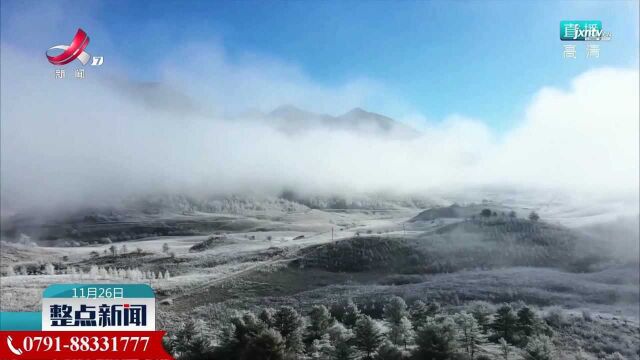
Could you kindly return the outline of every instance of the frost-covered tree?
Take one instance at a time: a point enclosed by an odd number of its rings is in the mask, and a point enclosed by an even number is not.
[[[403,360],[403,355],[401,350],[389,341],[385,341],[379,348],[375,357],[375,360]]]
[[[427,305],[426,303],[420,300],[416,300],[411,306],[410,311],[411,320],[416,327],[422,324],[426,321],[429,316]]]
[[[458,326],[459,332],[459,341],[462,347],[470,358],[470,359],[474,359],[476,353],[480,344],[484,342],[485,338],[474,316],[466,312],[462,312],[455,315],[455,321]]]
[[[507,341],[503,338],[499,338],[498,342],[500,350],[500,353],[504,360],[508,360],[510,355],[512,351],[510,346]]]
[[[427,304],[427,312],[428,316],[433,317],[434,317],[439,314],[441,310],[441,306],[439,302],[436,301],[432,301]]]
[[[170,249],[169,245],[167,244],[169,243],[163,243],[162,248],[162,252],[164,253],[168,253]]]
[[[491,320],[492,310],[491,306],[487,303],[483,301],[477,301],[472,303],[470,307],[470,312],[474,317],[479,325],[485,333],[490,329],[490,324]]]
[[[614,353],[606,355],[604,359],[605,360],[624,360],[626,359],[623,355],[618,352],[614,352]]]
[[[220,344],[216,349],[214,358],[220,358],[224,359],[237,360],[242,358],[241,356],[251,345],[250,343],[261,333],[268,328],[252,313],[245,313],[240,315],[235,315],[229,319],[228,324],[224,329],[220,340]],[[280,334],[278,335],[282,341]]]
[[[198,359],[205,358],[210,349],[209,343],[201,334],[201,325],[192,319],[190,319],[184,323],[170,340],[171,348],[172,348],[177,359]]]
[[[90,268],[90,269],[89,273],[92,280],[96,280],[97,279],[99,274],[99,270],[97,266],[96,265],[92,265]]]
[[[348,341],[344,340],[340,340],[335,344],[335,348],[332,354],[330,359],[335,360],[353,360],[357,358],[357,353],[355,349]]]
[[[454,322],[449,318],[444,318],[439,321],[431,321],[426,323],[418,332],[415,340],[417,347],[414,355],[419,359],[442,360],[447,360],[451,358],[456,351],[457,347],[456,339],[457,335],[456,326]]]
[[[276,310],[272,308],[268,307],[262,309],[258,316],[259,319],[269,328],[270,328],[274,327],[275,323],[275,318]]]
[[[491,216],[492,215],[492,211],[490,209],[486,208],[484,209],[482,209],[482,211],[480,213],[481,216],[487,218]]]
[[[355,303],[350,299],[345,306],[344,311],[342,318],[342,322],[348,327],[353,327],[361,315],[360,311]]]
[[[29,247],[34,247],[37,245],[36,243],[32,241],[31,237],[25,234],[21,233],[18,238],[18,243],[24,246]]]
[[[326,334],[329,328],[333,323],[334,321],[328,309],[323,305],[315,305],[312,309],[309,314],[309,323],[307,327],[307,339],[310,343],[314,340],[319,339]]]
[[[508,342],[513,343],[513,337],[515,333],[517,324],[517,318],[511,306],[507,304],[505,304],[498,309],[495,316],[494,320],[491,326],[495,333],[497,338],[504,338]]]
[[[399,324],[402,318],[406,318],[409,314],[407,310],[407,306],[405,302],[402,298],[397,296],[393,296],[385,305],[383,311],[385,320],[391,324]]]
[[[297,311],[293,307],[287,306],[283,306],[276,312],[275,317],[274,326],[280,333],[284,339],[287,351],[295,353],[302,351],[302,332],[304,323],[303,319]]]
[[[333,360],[352,360],[356,358],[356,351],[351,343],[354,336],[353,331],[345,327],[342,323],[336,322],[327,330],[330,341],[334,348],[333,352],[329,358]]]
[[[171,276],[168,270],[165,270],[164,277],[164,279],[169,279]]]
[[[406,317],[402,317],[397,324],[390,324],[388,336],[392,343],[396,345],[403,345],[406,349],[408,344],[412,342],[414,334],[413,327],[411,321]]]
[[[241,360],[258,360],[262,359],[267,360],[280,360],[285,359],[286,350],[285,342],[283,339],[281,334],[274,329],[263,329],[254,337],[250,340],[241,355]]]
[[[352,330],[345,327],[342,323],[336,322],[327,330],[328,334],[332,343],[336,343],[341,340],[345,340],[348,341],[353,338],[354,335]]]
[[[44,270],[45,274],[50,275],[55,275],[55,270],[54,266],[51,263],[47,263],[44,268]]]
[[[587,360],[589,359],[585,353],[584,352],[582,348],[579,348],[578,351],[575,356],[575,360]]]
[[[400,297],[394,295],[384,307],[383,310],[384,317],[390,327],[389,338],[394,345],[406,345],[411,340],[412,334],[412,324],[408,318],[409,314],[405,301]]]
[[[314,339],[310,346],[309,350],[309,354],[312,359],[324,360],[325,359],[330,359],[332,355],[335,351],[335,347],[331,342],[330,338],[328,334],[324,334],[320,339]]]
[[[364,355],[366,359],[371,359],[372,354],[376,351],[383,341],[383,335],[381,327],[377,322],[367,315],[362,315],[357,321],[354,328],[354,338],[356,346]]]
[[[250,312],[247,312],[242,315],[239,322],[235,322],[236,328],[239,338],[248,336],[253,337],[262,331],[265,327],[263,323],[256,317],[254,313]]]
[[[522,346],[526,345],[528,341],[528,338],[535,334],[538,330],[540,321],[533,310],[526,306],[525,306],[518,310],[517,315],[517,330],[519,339],[518,343]]]
[[[538,335],[531,338],[528,343],[525,349],[526,354],[525,357],[528,360],[553,360],[554,348],[553,344],[550,338],[544,335]]]
[[[14,276],[15,274],[14,268],[13,265],[9,265],[8,267],[7,265],[6,272],[6,276]]]
[[[567,323],[566,315],[561,307],[555,306],[548,309],[544,317],[545,322],[549,325],[555,328],[560,328],[564,327]]]
[[[529,215],[529,220],[534,221],[532,222],[537,222],[540,218],[540,216],[534,211],[532,211]]]

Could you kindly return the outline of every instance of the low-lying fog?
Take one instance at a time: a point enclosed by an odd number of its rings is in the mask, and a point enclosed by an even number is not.
[[[437,190],[463,193],[465,189],[481,187],[535,189],[544,193],[561,192],[596,199],[621,199],[638,208],[639,155],[638,70],[603,68],[581,74],[564,88],[543,88],[534,94],[511,130],[496,132],[480,121],[457,114],[438,121],[428,121],[418,116],[394,119],[419,131],[415,137],[373,136],[367,132],[339,131],[321,128],[291,134],[274,128],[266,118],[242,110],[256,109],[269,113],[275,106],[290,103],[305,109],[337,115],[354,106],[366,107],[366,82],[348,83],[333,89],[314,84],[298,72],[274,71],[274,64],[251,63],[233,64],[220,55],[187,60],[189,66],[168,66],[160,83],[153,86],[164,90],[149,92],[147,87],[121,78],[117,68],[88,68],[86,80],[73,79],[74,66],[67,66],[67,79],[55,79],[53,66],[6,43],[2,43],[1,171],[2,216],[24,210],[101,204],[134,194],[159,192],[182,193],[280,192],[284,187],[310,193],[357,193],[382,191],[403,194],[425,194]]]

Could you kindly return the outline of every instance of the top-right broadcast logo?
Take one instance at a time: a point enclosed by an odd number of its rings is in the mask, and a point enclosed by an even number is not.
[[[560,39],[563,41],[593,41],[610,40],[612,36],[610,32],[605,33],[602,27],[602,22],[598,20],[565,20],[560,22]]]

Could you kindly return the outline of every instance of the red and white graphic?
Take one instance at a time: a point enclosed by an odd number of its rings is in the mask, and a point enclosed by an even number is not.
[[[142,360],[173,360],[172,356],[165,350],[162,339],[165,333],[161,331],[122,331],[118,332],[96,331],[87,332],[83,331],[0,331],[0,359],[7,360],[35,360],[50,359],[67,360],[78,359],[87,360],[96,359],[103,360],[107,359],[114,360],[118,359],[127,360],[137,359]]]
[[[47,50],[46,55],[50,63],[56,65],[64,65],[69,63],[76,59],[78,59],[84,66],[88,63],[91,57],[88,53],[84,51],[90,40],[86,32],[79,28],[76,33],[70,45],[57,45],[52,47]],[[52,50],[64,50],[60,55],[49,55]]]

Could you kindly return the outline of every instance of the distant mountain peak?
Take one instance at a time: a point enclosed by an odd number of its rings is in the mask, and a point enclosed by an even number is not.
[[[354,108],[347,112],[339,116],[335,116],[307,111],[290,104],[286,104],[278,107],[269,113],[268,118],[275,122],[276,127],[288,133],[293,133],[307,129],[318,128],[324,128],[332,130],[352,131],[363,134],[376,134],[383,135],[399,131],[407,136],[414,136],[416,131],[398,122],[393,119],[383,115],[367,111],[359,107]]]
[[[345,114],[346,115],[364,115],[373,114],[359,107],[355,107]],[[380,114],[375,114],[378,115]]]

